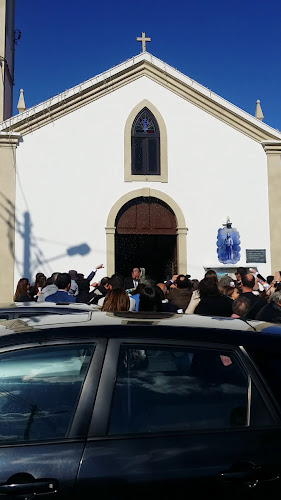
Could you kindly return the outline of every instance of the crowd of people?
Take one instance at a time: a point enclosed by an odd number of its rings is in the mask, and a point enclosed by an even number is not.
[[[202,280],[192,279],[190,275],[175,275],[169,280],[157,284],[141,274],[141,270],[137,268],[133,269],[130,276],[124,277],[117,273],[109,277],[104,277],[98,282],[91,283],[97,272],[103,265],[99,264],[85,279],[84,275],[74,270],[64,273],[55,272],[48,278],[42,273],[38,273],[32,286],[27,278],[21,278],[17,285],[14,301],[19,302],[35,301],[42,302],[68,303],[72,302],[89,304],[97,307],[104,311],[118,312],[123,311],[158,312],[166,312],[240,318],[244,320],[253,319],[277,323],[281,323],[281,282],[280,271],[265,279],[253,268],[238,267],[234,279],[226,274],[219,278],[214,270],[208,270]]]

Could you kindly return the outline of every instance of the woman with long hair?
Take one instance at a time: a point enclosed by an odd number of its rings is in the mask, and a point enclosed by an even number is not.
[[[33,300],[29,294],[29,292],[30,284],[28,279],[26,278],[21,278],[18,282],[14,297],[14,301],[17,302],[29,302]]]
[[[101,310],[103,311],[110,312],[129,311],[130,302],[128,294],[127,294],[123,288],[115,288],[111,290],[110,290],[106,296]]]
[[[30,288],[29,293],[32,298],[32,299],[36,300],[38,299],[38,295],[40,295],[42,289],[45,285],[47,277],[42,273],[40,272],[36,274],[36,277],[34,285],[31,287]]]

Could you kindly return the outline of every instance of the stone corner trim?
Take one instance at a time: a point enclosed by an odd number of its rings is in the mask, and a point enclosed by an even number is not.
[[[0,147],[9,147],[13,146],[14,147],[18,146],[19,141],[21,138],[22,137],[20,133],[14,132],[0,132]]]

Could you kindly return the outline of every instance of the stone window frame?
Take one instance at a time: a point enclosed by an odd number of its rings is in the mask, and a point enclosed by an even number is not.
[[[168,172],[167,149],[167,132],[164,120],[160,113],[152,103],[146,99],[144,99],[133,108],[126,121],[124,132],[124,181],[127,182],[140,181],[157,182],[168,183]],[[143,108],[147,108],[154,116],[158,124],[160,135],[160,174],[154,175],[136,175],[132,174],[131,161],[132,156],[131,153],[131,131],[134,120]]]

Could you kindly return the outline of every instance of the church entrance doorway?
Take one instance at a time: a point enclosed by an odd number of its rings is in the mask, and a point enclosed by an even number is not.
[[[135,266],[145,268],[145,275],[158,282],[165,280],[172,275],[177,273],[177,226],[175,214],[169,206],[161,200],[153,197],[138,197],[125,204],[118,212],[115,223],[115,271],[127,277]]]

